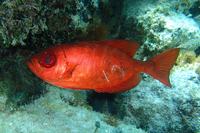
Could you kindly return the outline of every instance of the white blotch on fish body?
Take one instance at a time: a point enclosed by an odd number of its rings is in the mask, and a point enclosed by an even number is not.
[[[108,83],[109,81],[109,80],[106,75],[105,71],[103,70],[104,75],[107,81]]]
[[[111,68],[111,73],[115,73],[113,72],[117,70],[116,69],[117,67],[120,71],[122,76],[126,75],[124,73],[124,72],[123,68],[121,68],[117,65],[113,65],[112,70]]]

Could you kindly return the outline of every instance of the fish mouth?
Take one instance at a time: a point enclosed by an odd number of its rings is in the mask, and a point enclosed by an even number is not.
[[[29,68],[34,66],[32,61],[31,60],[31,59],[27,60],[25,63]]]

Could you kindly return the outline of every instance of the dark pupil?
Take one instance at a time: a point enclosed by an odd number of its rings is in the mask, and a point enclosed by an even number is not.
[[[47,57],[44,59],[45,63],[49,64],[51,62],[51,58],[49,57]]]

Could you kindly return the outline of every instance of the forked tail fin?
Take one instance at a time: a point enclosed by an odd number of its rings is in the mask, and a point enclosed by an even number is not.
[[[175,62],[177,59],[180,49],[181,48],[174,48],[154,57],[147,61],[151,64],[150,62],[154,61],[153,62],[153,70],[150,71],[152,72],[145,72],[150,75],[164,84],[169,87],[171,87],[171,85],[169,79],[170,70],[173,66],[175,63]]]

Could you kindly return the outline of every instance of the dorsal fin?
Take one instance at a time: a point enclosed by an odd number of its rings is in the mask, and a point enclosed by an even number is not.
[[[108,41],[102,41],[92,42],[95,43],[107,45],[109,45],[117,48],[122,50],[128,54],[133,57],[137,51],[140,47],[141,45],[136,42],[127,40],[112,40]]]

